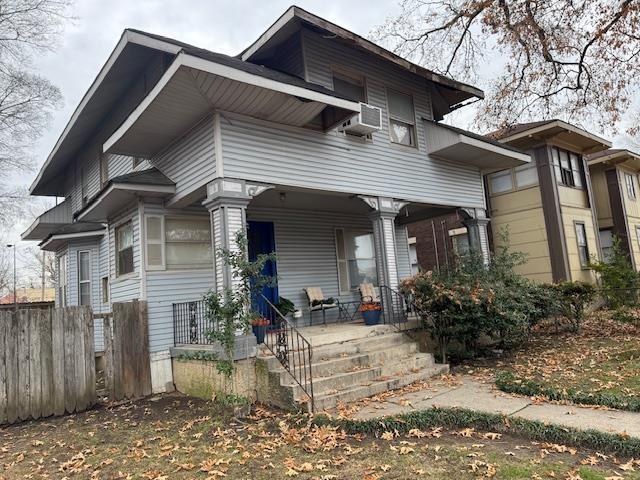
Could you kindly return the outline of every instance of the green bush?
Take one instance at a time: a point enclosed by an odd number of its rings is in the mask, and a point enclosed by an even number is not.
[[[627,252],[622,248],[620,238],[614,237],[611,251],[607,259],[595,261],[590,265],[592,269],[598,273],[600,277],[602,295],[608,307],[614,309],[623,306],[638,305],[638,290],[640,287],[640,273],[636,272],[631,263]]]
[[[580,328],[584,319],[587,307],[594,299],[596,295],[596,290],[594,286],[589,283],[581,282],[560,282],[554,286],[558,294],[559,311],[571,324],[573,331],[577,332]]]
[[[555,295],[549,293],[556,291],[545,285],[538,285],[516,273],[515,267],[524,263],[525,255],[508,249],[508,240],[505,234],[504,247],[499,248],[487,266],[482,257],[474,252],[460,258],[454,268],[437,272],[422,272],[403,282],[400,289],[412,296],[423,326],[437,344],[443,361],[447,361],[448,350],[452,341],[460,342],[471,356],[478,351],[478,340],[485,336],[503,348],[511,348],[519,345],[526,340],[532,326],[548,316],[553,308]]]

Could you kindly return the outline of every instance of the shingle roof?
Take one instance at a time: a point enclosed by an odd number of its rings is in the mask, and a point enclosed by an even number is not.
[[[551,119],[540,121],[514,124],[510,126],[504,127],[495,131],[486,134],[487,137],[497,140],[511,136],[528,130],[534,128],[557,121],[557,119]]]
[[[337,93],[320,85],[308,82],[297,77],[271,68],[244,61],[238,58],[204,49],[170,38],[134,29],[126,29],[132,32],[138,33],[155,39],[176,45],[182,48],[184,53],[233,68],[268,79],[303,88],[334,97],[356,102],[357,100]]]

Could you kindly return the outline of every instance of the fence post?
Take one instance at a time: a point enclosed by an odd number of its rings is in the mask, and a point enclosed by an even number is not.
[[[51,311],[51,334],[52,364],[53,394],[52,402],[53,414],[59,416],[64,414],[65,410],[65,352],[64,348],[65,344],[64,339],[64,308],[56,308]]]
[[[7,312],[0,312],[0,424],[7,422],[7,375],[5,355],[6,355],[6,346],[5,339],[9,324],[9,320],[12,315]]]

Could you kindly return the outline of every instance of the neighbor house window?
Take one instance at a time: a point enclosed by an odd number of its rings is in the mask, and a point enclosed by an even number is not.
[[[606,229],[604,230],[600,230],[599,232],[601,248],[603,259],[604,261],[608,261],[610,258],[613,246],[613,234],[611,229]],[[638,234],[639,243],[640,241],[640,231]]]
[[[498,172],[488,175],[489,183],[490,193],[501,193],[513,190],[513,178],[511,169],[504,171]]]
[[[166,267],[177,269],[211,268],[213,263],[210,222],[208,218],[174,218],[166,217],[165,222],[165,245]]]
[[[582,177],[583,173],[582,164],[582,158],[575,153],[562,149],[556,147],[552,147],[552,160],[555,172],[557,182],[563,185],[573,187],[582,188],[583,184]]]
[[[452,243],[454,252],[457,256],[464,256],[470,254],[470,245],[468,232],[466,227],[449,230],[449,235],[451,238]]]
[[[58,257],[57,273],[58,279],[58,292],[59,306],[64,307],[67,305],[67,283],[68,279],[67,272],[67,255],[63,254]]]
[[[91,276],[90,253],[89,251],[80,251],[78,254],[78,286],[79,304],[91,306]]]
[[[585,224],[580,222],[575,223],[576,236],[578,251],[579,258],[581,267],[586,268],[589,264],[589,253],[587,241],[586,231]]]
[[[338,274],[340,293],[347,293],[354,289],[358,288],[361,283],[367,283],[378,284],[373,233],[343,229],[336,229],[336,246],[338,265]]]
[[[636,192],[634,176],[628,173],[624,173],[625,186],[627,193],[627,195],[629,199],[635,199],[636,197]]]
[[[116,272],[118,276],[134,272],[133,249],[133,225],[131,221],[129,221],[116,228],[115,232],[116,242],[116,258],[117,256]]]
[[[356,101],[366,103],[366,90],[364,78],[344,73],[333,71],[333,86],[334,92]]]
[[[413,275],[419,273],[420,269],[418,260],[417,249],[417,244],[416,237],[409,237],[409,253],[411,266],[411,270]]]
[[[537,184],[538,182],[537,167],[533,159],[530,163],[516,167],[514,170],[515,176],[515,184],[518,189]]]
[[[413,100],[410,95],[398,92],[391,89],[387,89],[387,98],[390,136],[393,143],[411,146],[417,146],[416,136],[415,119]]]

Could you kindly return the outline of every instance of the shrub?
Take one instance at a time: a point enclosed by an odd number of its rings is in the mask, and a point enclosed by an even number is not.
[[[602,295],[609,308],[617,308],[623,306],[635,305],[638,303],[637,290],[640,286],[640,273],[636,272],[631,263],[627,252],[622,248],[620,238],[614,237],[611,251],[607,259],[590,263],[591,268],[599,274],[601,283]]]
[[[594,300],[596,291],[593,285],[578,281],[572,282],[565,281],[557,284],[555,288],[558,293],[560,311],[567,319],[571,324],[574,331],[578,331],[584,318],[586,307]]]

